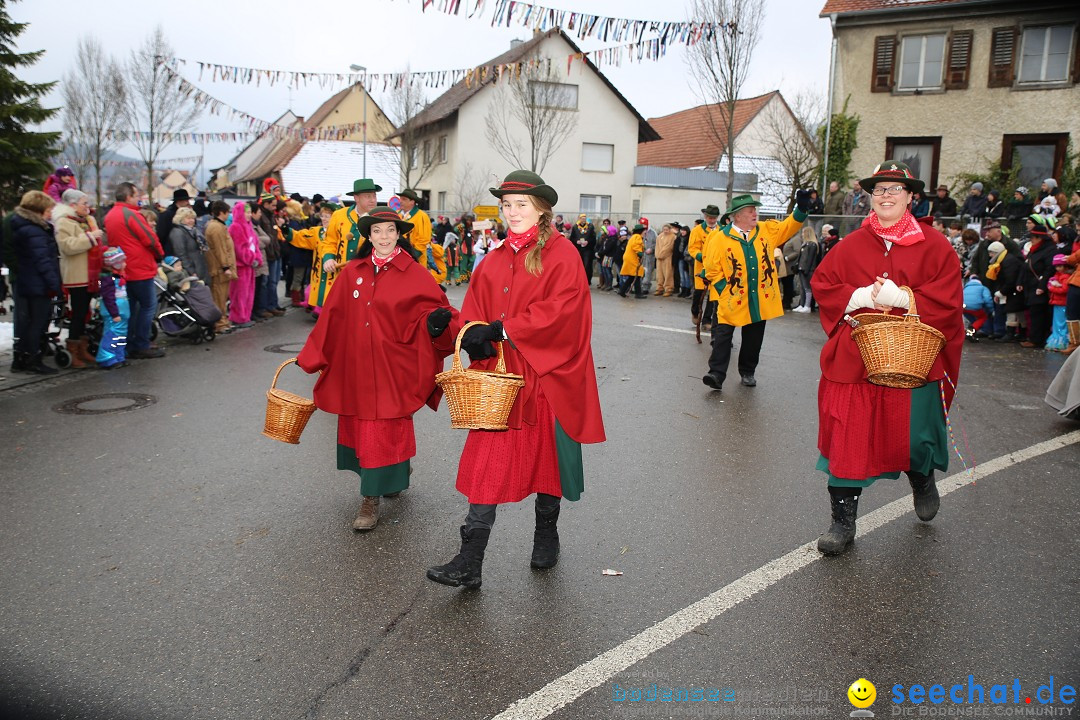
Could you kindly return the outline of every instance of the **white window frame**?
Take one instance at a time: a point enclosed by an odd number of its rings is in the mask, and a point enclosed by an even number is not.
[[[1074,50],[1075,25],[1063,24],[1053,24],[1049,25],[1035,25],[1022,27],[1020,48],[1016,72],[1017,84],[1024,86],[1044,84],[1068,84],[1070,77],[1070,63]],[[1050,38],[1053,30],[1060,28],[1069,35],[1069,46],[1066,53],[1063,78],[1046,79],[1047,66],[1050,54]],[[1022,80],[1025,60],[1025,49],[1029,40],[1029,32],[1038,31],[1044,31],[1043,51],[1041,57],[1041,65],[1038,79]]]
[[[582,160],[581,167],[582,171],[589,172],[614,173],[614,144],[582,142]],[[608,160],[607,168],[598,167],[589,167],[586,162],[587,148],[601,148],[606,149],[610,154]]]
[[[438,163],[443,164],[447,163],[448,147],[448,135],[443,135],[439,137],[438,144]]]
[[[447,212],[447,191],[439,191],[437,195],[439,206],[439,210],[443,212]]]
[[[905,35],[901,37],[896,80],[896,90],[902,92],[937,90],[944,88],[944,76],[946,71],[948,43],[948,33],[943,31]],[[942,54],[940,60],[940,73],[935,84],[928,84],[925,79],[927,38],[938,36],[942,38]],[[917,85],[903,86],[904,67],[909,45],[913,41],[919,41],[919,67]]]
[[[604,217],[610,215],[611,200],[611,196],[587,194],[583,194],[579,196],[579,212],[591,216]],[[586,199],[588,199],[588,205],[586,205]]]
[[[579,101],[579,86],[572,84],[530,80],[528,86],[529,98],[534,107],[549,107],[557,109],[577,111]],[[572,104],[565,102],[551,103],[547,101],[558,100],[561,93],[555,93],[550,90],[546,93],[542,93],[540,98],[537,97],[538,91],[545,88],[558,89],[564,92],[572,92]]]

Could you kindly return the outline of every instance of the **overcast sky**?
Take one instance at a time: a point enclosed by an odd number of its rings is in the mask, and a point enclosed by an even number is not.
[[[95,35],[109,52],[124,58],[160,23],[178,58],[278,70],[346,72],[353,62],[373,72],[455,69],[478,65],[505,51],[513,38],[528,39],[530,31],[520,26],[492,28],[490,6],[482,19],[450,16],[431,10],[421,12],[421,0],[367,0],[330,4],[277,0],[243,3],[195,1],[183,3],[137,3],[102,0],[74,5],[35,0],[7,3],[13,20],[31,23],[18,42],[20,51],[47,50],[37,65],[20,72],[25,79],[37,82],[60,79],[72,64],[76,40],[84,34]],[[806,87],[824,95],[827,89],[830,35],[828,20],[817,18],[824,0],[767,0],[764,27],[743,96],[747,97],[779,89],[789,98]],[[686,50],[674,44],[663,60],[600,68],[644,117],[656,117],[701,104],[687,78]],[[269,122],[289,108],[305,118],[338,88],[290,90],[284,85],[258,87],[200,79],[190,64],[183,74],[212,97]],[[665,21],[685,20],[692,0],[539,0],[543,6],[603,15]],[[206,167],[221,166],[239,150],[237,143],[207,143]],[[206,115],[199,123],[198,131],[237,131],[245,129],[225,118]],[[164,159],[198,154],[199,146],[176,144],[163,150]],[[615,44],[593,40],[577,41],[585,52]],[[53,106],[59,106],[59,91],[49,97]],[[429,90],[432,99],[444,89]],[[120,148],[125,154],[134,155],[132,148]]]

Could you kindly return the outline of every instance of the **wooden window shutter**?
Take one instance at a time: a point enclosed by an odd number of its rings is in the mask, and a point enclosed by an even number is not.
[[[945,80],[945,87],[949,90],[958,90],[967,89],[968,85],[973,35],[973,30],[955,31],[951,34]]]
[[[1074,42],[1073,53],[1072,82],[1075,84],[1080,83],[1080,26],[1078,26],[1075,32],[1075,37]]]
[[[897,43],[895,36],[879,36],[875,38],[874,51],[874,62],[871,92],[891,92],[893,83],[893,73]]]
[[[1002,27],[993,29],[990,57],[988,87],[1011,87],[1014,81],[1015,73],[1015,61],[1018,32],[1017,27]]]

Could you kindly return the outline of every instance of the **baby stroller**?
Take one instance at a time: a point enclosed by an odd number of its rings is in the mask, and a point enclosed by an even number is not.
[[[56,298],[51,311],[50,325],[46,330],[41,345],[41,351],[44,356],[53,356],[55,364],[63,370],[71,366],[72,357],[59,337],[64,328],[67,316],[67,307],[63,296]]]
[[[186,292],[169,288],[167,282],[156,276],[154,282],[158,292],[157,324],[164,333],[171,337],[185,337],[195,344],[207,341],[213,341],[215,337],[214,325],[221,319],[221,313],[214,303],[209,289],[201,283],[193,282]]]

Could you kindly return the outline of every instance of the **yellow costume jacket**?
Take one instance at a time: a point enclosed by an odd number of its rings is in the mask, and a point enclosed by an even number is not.
[[[729,225],[714,230],[705,241],[704,276],[710,287],[710,300],[717,301],[717,322],[739,327],[783,315],[782,295],[773,252],[800,230],[806,215],[797,210],[783,221],[771,220],[758,222],[747,237],[743,239],[741,232]]]
[[[694,264],[693,276],[696,290],[705,290],[705,283],[701,274],[703,271],[704,243],[710,231],[707,225],[695,224],[690,233],[688,241],[687,250],[693,260]]]
[[[318,244],[314,257],[313,265],[318,267],[318,280],[313,272],[310,303],[321,307],[333,283],[337,273],[326,274],[322,269],[324,262],[328,259],[334,259],[340,267],[355,257],[357,251],[364,240],[359,232],[357,223],[360,217],[354,206],[350,208],[342,208],[334,212],[324,234]]]
[[[620,272],[621,276],[629,276],[644,277],[644,268],[641,261],[644,250],[643,237],[639,234],[633,234],[630,238],[623,256]]]
[[[322,259],[317,250],[326,233],[326,229],[320,226],[291,231],[286,225],[287,240],[292,246],[301,249],[314,251],[310,272],[308,305],[321,306],[325,300],[328,287],[322,271]]]
[[[399,213],[403,220],[414,224],[413,229],[405,235],[419,255],[420,261],[429,271],[438,284],[445,283],[447,273],[443,248],[436,243],[432,243],[433,230],[430,217],[416,205],[410,213]],[[429,248],[432,256],[428,257]]]

